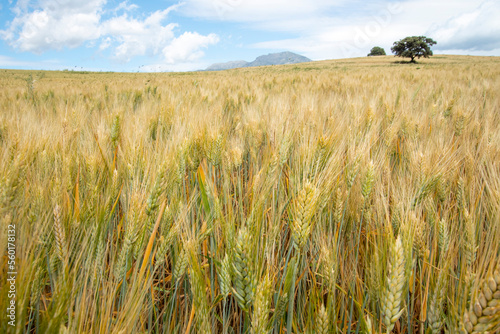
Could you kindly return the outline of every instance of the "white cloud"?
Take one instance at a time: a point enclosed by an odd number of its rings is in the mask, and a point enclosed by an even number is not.
[[[102,51],[109,48],[111,46],[112,40],[110,37],[107,37],[103,39],[99,47],[99,50]]]
[[[174,34],[173,30],[178,24],[172,23],[162,26],[162,21],[166,19],[170,9],[160,11],[156,11],[143,20],[132,18],[125,14],[121,16],[112,18],[104,22],[101,27],[104,35],[108,35],[111,37],[106,40],[104,46],[114,44],[116,44],[114,51],[114,56],[118,61],[126,62],[136,56],[148,54],[155,55],[174,38]]]
[[[205,36],[194,32],[187,32],[176,38],[174,30],[179,25],[172,22],[166,23],[169,13],[180,8],[182,4],[173,5],[163,10],[159,10],[139,18],[131,15],[130,11],[135,10],[139,6],[122,1],[116,8],[110,10],[105,8],[106,0],[40,0],[34,3],[27,0],[20,0],[14,8],[15,17],[7,26],[7,30],[0,30],[0,37],[7,41],[11,46],[20,50],[39,54],[52,49],[75,48],[85,44],[91,47],[99,44],[99,51],[111,50],[112,57],[121,62],[129,62],[133,57],[147,55],[151,56],[166,55],[168,63],[190,61],[200,58],[203,54],[201,49],[218,42],[218,36],[211,34]],[[122,15],[116,16],[118,11],[122,11]]]
[[[140,7],[134,4],[129,4],[129,2],[127,1],[123,1],[116,7],[115,11],[119,11],[121,10],[128,11],[132,11],[139,8]]]
[[[201,35],[195,32],[186,32],[174,39],[170,44],[163,48],[162,52],[167,63],[171,64],[188,61],[189,62],[197,60],[205,54],[201,49],[220,42],[218,36],[214,34],[210,34],[206,36]]]
[[[40,2],[32,12],[28,11],[29,5],[26,1],[17,5],[17,14],[7,30],[2,31],[2,37],[7,40],[10,44],[22,51],[28,51],[36,53],[40,53],[48,49],[60,49],[66,46],[71,48],[79,46],[86,41],[98,38],[100,35],[99,23],[102,5],[104,4],[104,0],[96,0],[83,2],[78,0],[46,0]]]
[[[365,12],[346,15],[327,16],[323,14],[308,19],[309,22],[302,22],[301,25],[307,27],[298,37],[281,40],[272,40],[253,44],[253,47],[258,48],[282,50],[288,50],[300,53],[314,60],[363,56],[375,45],[386,47],[396,40],[404,27],[400,19],[406,15],[406,10],[404,6],[395,3],[380,2],[376,5],[372,3],[369,10]]]
[[[447,50],[489,51],[500,48],[500,3],[496,1],[486,1],[473,11],[464,13],[453,17],[441,24],[436,24],[429,29],[429,34],[433,36],[438,42],[435,49]]]

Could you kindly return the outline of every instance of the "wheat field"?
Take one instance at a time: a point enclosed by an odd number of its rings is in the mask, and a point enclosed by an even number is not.
[[[402,64],[387,56],[210,72],[180,73],[97,73],[0,70],[0,273],[0,333],[500,333],[500,57],[437,56],[412,64]],[[15,226],[16,313],[12,324],[5,311],[9,307],[8,226]]]

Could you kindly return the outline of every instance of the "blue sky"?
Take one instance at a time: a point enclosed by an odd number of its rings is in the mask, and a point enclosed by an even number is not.
[[[374,45],[384,47],[388,53],[393,42],[407,36],[425,35],[434,39],[439,43],[433,47],[435,53],[500,56],[500,1],[492,0],[479,1],[461,0],[438,1],[434,0],[381,1],[375,0],[354,1],[340,0],[225,0],[138,1],[104,0],[0,0],[0,68],[60,70],[64,69],[106,71],[184,71],[203,69],[213,63],[234,60],[252,60],[263,54],[284,51],[296,52],[315,60],[334,59],[365,56]]]

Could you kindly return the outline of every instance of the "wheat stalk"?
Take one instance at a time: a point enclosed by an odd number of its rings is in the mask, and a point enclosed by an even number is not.
[[[447,277],[447,273],[443,270],[439,273],[436,285],[433,290],[433,292],[429,301],[429,305],[427,311],[427,319],[430,327],[433,334],[441,333],[441,329],[443,324],[442,320],[443,302],[444,296],[446,291]]]
[[[434,190],[439,181],[440,183],[441,175],[437,175],[430,178],[424,181],[422,185],[418,190],[413,200],[412,205],[413,208],[422,202],[427,196],[431,191],[433,188]]]
[[[206,294],[206,287],[207,285],[204,274],[198,260],[195,246],[193,242],[189,242],[186,252],[189,259],[188,261],[190,265],[189,275],[191,284],[191,290],[193,297],[194,306],[196,311],[196,317],[199,329],[199,332],[207,333],[211,333],[212,329],[208,302]]]
[[[456,195],[457,205],[460,210],[463,210],[465,206],[466,199],[465,198],[465,190],[464,179],[460,176],[459,181],[458,179],[457,186]]]
[[[45,275],[45,271],[43,267],[42,266],[42,261],[40,260],[41,261],[36,261],[36,270],[35,275],[31,284],[32,301],[32,305],[36,305],[40,300],[41,295],[43,291],[45,283],[44,284]]]

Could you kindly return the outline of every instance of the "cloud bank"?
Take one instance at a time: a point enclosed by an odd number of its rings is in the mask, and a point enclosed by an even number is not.
[[[496,1],[486,1],[473,11],[455,16],[440,24],[435,25],[429,29],[428,33],[433,36],[436,40],[440,41],[436,48],[440,50],[459,50],[482,51],[491,51],[500,48],[500,2]]]
[[[180,8],[182,4],[173,5],[163,10],[159,10],[138,17],[133,14],[139,7],[126,1],[111,9],[106,8],[106,0],[45,0],[33,1],[19,0],[12,9],[15,14],[14,20],[8,22],[5,30],[0,30],[0,37],[13,47],[20,51],[40,54],[50,50],[61,50],[65,48],[76,48],[82,46],[90,46],[99,45],[99,52],[110,52],[110,58],[120,62],[127,62],[137,56],[162,56],[166,62],[170,64],[195,61],[204,55],[203,49],[218,42],[219,38],[214,34],[202,35],[196,32],[185,32],[176,38],[177,23],[167,21],[169,13]]]
[[[469,0],[438,1],[432,0],[375,1],[315,0],[278,0],[274,1],[260,0],[249,1],[241,0],[185,0],[185,6],[179,9],[184,15],[216,22],[233,22],[248,29],[259,31],[285,32],[290,35],[285,39],[264,39],[254,43],[252,47],[262,49],[289,50],[301,53],[313,59],[341,58],[363,56],[376,44],[389,49],[393,42],[407,36],[426,35],[438,41],[435,50],[461,50],[457,53],[471,53],[482,54],[499,49],[500,1],[489,0],[477,3]]]

